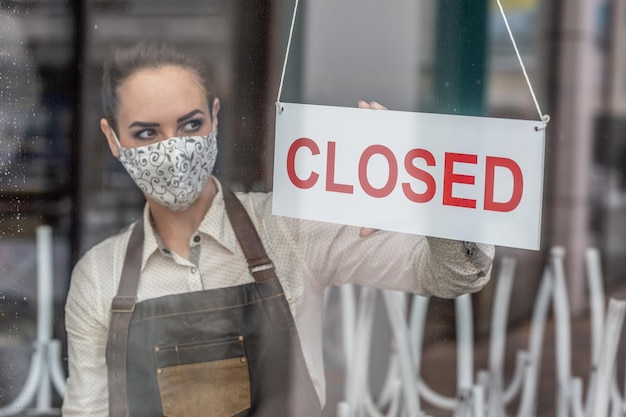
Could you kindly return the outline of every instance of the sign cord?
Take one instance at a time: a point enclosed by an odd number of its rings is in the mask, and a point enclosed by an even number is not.
[[[280,101],[282,93],[283,86],[286,69],[292,39],[293,31],[295,24],[296,18],[299,2],[299,0],[295,0],[295,2],[291,24],[285,56],[280,81],[277,99],[276,102],[276,106],[279,112],[283,112],[283,107]]]
[[[533,100],[535,106],[540,118],[543,122],[543,126],[536,128],[538,130],[545,129],[551,117],[547,114],[543,114],[540,107],[522,59],[518,48],[511,30],[505,13],[500,0],[497,1],[498,6],[514,49]],[[280,81],[276,105],[279,112],[283,112],[283,107],[280,101],[282,92],[292,38],[299,4],[299,0],[295,0],[294,8],[291,23],[288,40]]]
[[[501,3],[501,0],[497,0],[500,12],[504,22],[514,49],[519,62],[522,69],[523,74],[530,91],[535,106],[540,118],[543,122],[543,127],[537,127],[536,130],[541,130],[545,128],[550,120],[550,116],[547,114],[543,114],[540,107],[531,83],[522,59],[508,22],[508,21]]]

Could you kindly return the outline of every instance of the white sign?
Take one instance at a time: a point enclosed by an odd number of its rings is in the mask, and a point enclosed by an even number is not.
[[[273,214],[278,215],[431,236],[537,250],[540,244],[544,150],[544,129],[536,130],[542,122],[464,116],[418,113],[282,103],[284,110],[277,113],[273,190]]]

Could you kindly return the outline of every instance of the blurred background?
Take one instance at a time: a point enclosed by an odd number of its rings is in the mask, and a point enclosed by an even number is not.
[[[294,2],[283,0],[0,0],[0,405],[7,403],[18,394],[26,378],[35,331],[36,281],[35,229],[43,223],[54,226],[54,289],[55,337],[64,343],[63,306],[73,265],[90,247],[138,218],[144,200],[120,164],[111,156],[99,129],[101,68],[104,58],[115,44],[148,38],[174,40],[204,58],[221,101],[218,175],[224,183],[238,190],[272,190],[274,108]],[[567,248],[566,271],[572,316],[584,318],[589,310],[582,253],[590,245],[600,250],[607,291],[620,291],[626,282],[626,0],[501,0],[542,110],[553,118],[547,127],[542,250],[535,252],[498,247],[497,257],[512,256],[519,262],[507,326],[513,330],[527,323],[549,248],[558,244]],[[358,99],[379,101],[391,109],[525,119],[539,119],[495,0],[303,0],[298,13],[282,99],[287,102],[355,106]],[[426,344],[454,338],[453,302],[433,299],[434,313],[428,322]],[[476,339],[487,333],[493,290],[492,284],[473,297]]]

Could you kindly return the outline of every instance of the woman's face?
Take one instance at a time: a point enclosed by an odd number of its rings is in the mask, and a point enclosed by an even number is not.
[[[219,102],[216,98],[213,104],[213,121],[204,89],[193,70],[176,66],[165,66],[157,69],[144,69],[137,72],[123,82],[118,89],[118,128],[116,132],[122,147],[131,148],[149,144],[176,136],[208,135],[211,131],[214,123],[217,129],[217,116],[219,109]],[[108,140],[112,153],[117,157],[120,153],[111,133],[111,127],[106,120],[101,119],[101,128]]]

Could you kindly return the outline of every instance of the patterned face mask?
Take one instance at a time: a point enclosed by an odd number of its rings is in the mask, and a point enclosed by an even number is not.
[[[211,176],[216,161],[217,153],[216,133],[214,128],[208,136],[187,136],[175,137],[140,147],[123,149],[114,131],[113,135],[119,147],[119,160],[142,192],[158,203],[174,211],[181,211],[187,209],[197,198]]]

